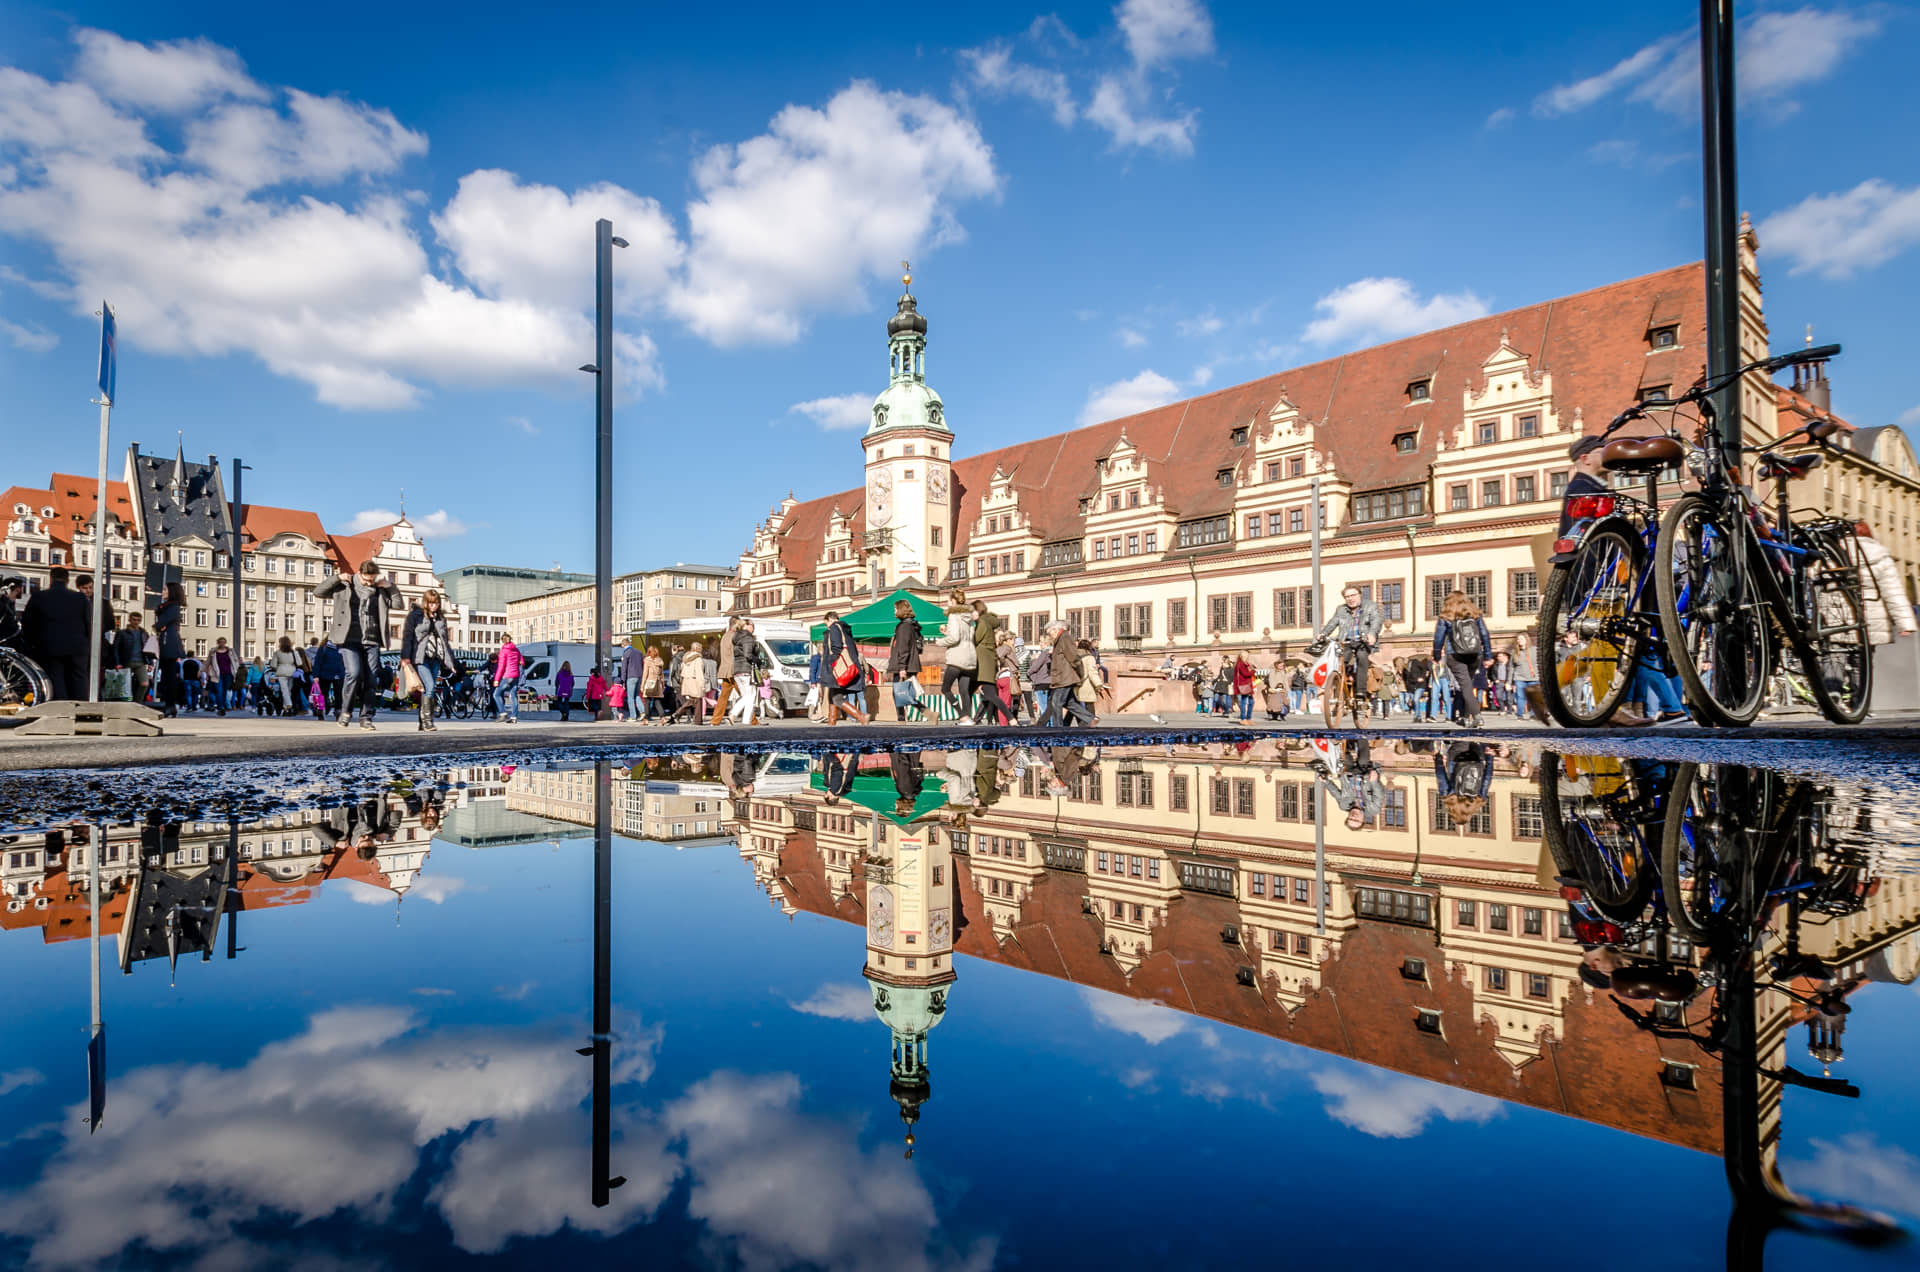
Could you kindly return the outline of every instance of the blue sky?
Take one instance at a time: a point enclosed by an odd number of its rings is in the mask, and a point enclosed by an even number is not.
[[[123,352],[113,441],[247,458],[249,493],[353,529],[406,501],[443,567],[475,560],[591,568],[592,404],[589,388],[592,220],[609,214],[621,235],[617,568],[734,558],[772,502],[858,484],[857,425],[886,378],[883,328],[906,256],[931,325],[928,376],[945,398],[962,455],[1263,374],[1347,348],[1699,258],[1697,82],[1689,5],[1483,6],[1471,18],[1426,4],[1304,10],[1183,0],[1128,0],[1120,5],[833,6],[635,9],[609,25],[605,9],[335,5],[323,26],[297,8],[206,4],[0,5],[0,481],[29,482],[93,466],[93,310],[104,293],[120,313]],[[1920,98],[1911,87],[1920,13],[1890,4],[1743,5],[1742,205],[1754,214],[1776,348],[1815,332],[1848,347],[1834,371],[1836,408],[1859,424],[1920,423],[1911,297],[1920,281]]]

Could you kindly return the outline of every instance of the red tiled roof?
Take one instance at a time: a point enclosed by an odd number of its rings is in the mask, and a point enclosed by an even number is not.
[[[328,546],[329,540],[318,516],[310,511],[288,509],[256,504],[246,504],[243,509],[243,550],[250,549],[281,534],[290,533],[298,534],[323,547]]]
[[[34,516],[39,517],[43,508],[51,506],[55,514],[45,522],[50,538],[59,545],[70,546],[76,530],[82,523],[90,529],[96,509],[97,478],[56,473],[51,475],[48,488],[10,487],[0,497],[0,512],[10,519],[15,504],[24,503],[32,508]],[[132,526],[134,517],[129,490],[125,482],[110,480],[107,484],[107,511],[124,525]]]
[[[388,538],[393,526],[389,525],[355,535],[346,536],[336,535],[329,536],[326,542],[330,544],[340,569],[347,572],[357,570],[362,563],[374,557]]]
[[[1231,509],[1235,490],[1218,485],[1217,471],[1247,462],[1251,448],[1232,444],[1231,429],[1252,424],[1256,436],[1267,427],[1266,414],[1284,397],[1319,426],[1315,439],[1357,491],[1423,481],[1441,442],[1463,423],[1462,389],[1483,387],[1482,365],[1505,339],[1538,370],[1552,372],[1555,409],[1568,421],[1578,407],[1587,421],[1602,423],[1632,401],[1643,383],[1691,384],[1703,370],[1705,341],[1703,266],[1696,262],[1554,300],[1496,314],[1282,372],[1159,408],[954,461],[954,555],[963,555],[995,468],[1011,473],[1022,507],[1043,539],[1074,538],[1083,533],[1078,501],[1096,488],[1095,462],[1112,450],[1123,432],[1147,461],[1169,509],[1181,519],[1223,514]],[[837,505],[859,531],[864,525],[864,490],[854,489],[799,504],[789,511],[777,534],[781,564],[797,580],[813,579],[830,514]],[[1651,367],[1645,338],[1650,326],[1677,325],[1679,348]],[[1430,403],[1408,406],[1407,386],[1425,378],[1433,383]],[[1392,439],[1419,423],[1417,449],[1399,454]]]

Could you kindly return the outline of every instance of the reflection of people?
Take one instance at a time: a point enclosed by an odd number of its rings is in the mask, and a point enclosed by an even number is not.
[[[924,783],[924,770],[918,754],[895,751],[889,755],[890,774],[896,789],[897,803],[911,809],[921,793]]]
[[[851,790],[857,770],[857,757],[850,753],[846,754],[830,752],[822,760],[823,783],[827,804],[833,804],[846,797]]]
[[[1435,754],[1434,765],[1440,800],[1449,817],[1456,822],[1464,822],[1484,809],[1492,775],[1492,762],[1484,746],[1473,741],[1457,741],[1448,744],[1444,751]]]
[[[1379,765],[1371,760],[1370,745],[1365,739],[1348,742],[1344,746],[1343,772],[1338,776],[1328,775],[1325,779],[1333,804],[1346,812],[1346,829],[1358,830],[1377,819],[1384,806],[1386,792]]]

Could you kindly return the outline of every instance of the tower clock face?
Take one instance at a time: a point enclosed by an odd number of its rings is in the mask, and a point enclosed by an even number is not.
[[[894,507],[892,475],[887,470],[883,469],[871,475],[867,495],[867,522],[876,527],[884,527],[890,523]]]
[[[870,943],[882,949],[892,949],[895,931],[894,898],[891,890],[883,885],[877,885],[869,888],[867,897],[869,937]]]
[[[943,467],[934,466],[929,468],[926,488],[929,502],[937,504],[946,504],[948,497],[948,475]]]

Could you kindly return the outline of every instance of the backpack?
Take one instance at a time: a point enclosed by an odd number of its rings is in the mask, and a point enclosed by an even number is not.
[[[1478,659],[1483,653],[1478,621],[1466,622],[1457,620],[1449,623],[1448,647],[1456,655],[1463,659]]]

